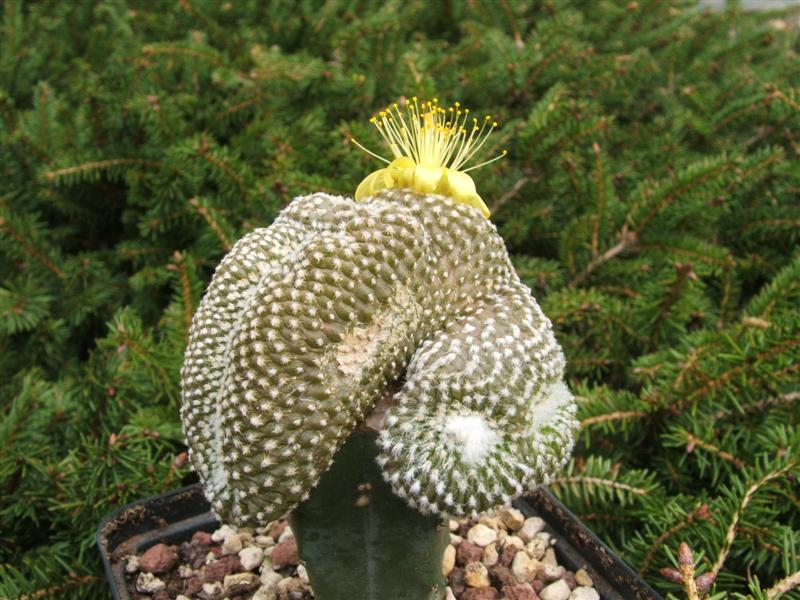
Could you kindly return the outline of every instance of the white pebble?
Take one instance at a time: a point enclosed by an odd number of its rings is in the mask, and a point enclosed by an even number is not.
[[[525,545],[525,550],[533,559],[541,560],[545,554],[548,547],[540,538],[535,538]]]
[[[224,542],[228,537],[237,532],[227,525],[224,525],[212,533],[211,540],[217,543]]]
[[[218,582],[212,582],[210,583],[204,583],[202,587],[203,592],[208,596],[212,596],[221,595],[223,591],[223,587],[222,583]]]
[[[559,580],[549,585],[542,589],[539,595],[542,600],[569,600],[571,593],[571,591],[568,585],[563,579],[559,579]]]
[[[458,546],[463,541],[462,537],[451,532],[450,537],[450,544],[454,546]]]
[[[296,569],[297,576],[300,580],[307,584],[309,583],[309,580],[307,570],[305,566],[301,564],[297,566],[297,571]]]
[[[456,600],[456,598],[452,590],[449,586],[446,586],[445,600]]]
[[[178,568],[178,573],[179,577],[183,579],[187,579],[191,577],[195,574],[195,570],[189,565],[181,564]]]
[[[519,583],[527,583],[533,580],[536,576],[539,570],[540,566],[539,562],[531,558],[524,552],[517,552],[513,560],[511,570],[516,579]]]
[[[241,538],[238,533],[234,533],[227,537],[224,541],[222,545],[222,555],[228,555],[237,554],[241,551],[243,547],[243,543]]]
[[[497,564],[499,560],[499,556],[496,544],[493,543],[485,547],[483,553],[482,558],[482,562],[485,566],[489,567],[493,567]]]
[[[139,557],[135,555],[131,555],[126,558],[126,566],[125,568],[126,572],[130,574],[135,573],[138,569],[139,561]]]
[[[442,563],[442,572],[443,576],[447,577],[455,566],[456,558],[456,551],[454,546],[448,545],[445,549],[443,556]]]
[[[182,594],[180,594],[176,596],[175,600],[190,600],[190,598]]]
[[[557,566],[558,564],[554,550],[548,547],[541,562],[547,565]]]
[[[251,571],[261,565],[263,560],[264,554],[262,549],[257,546],[251,546],[241,550],[238,554],[239,554],[240,561],[243,567],[246,571]]]
[[[295,537],[290,527],[286,526],[282,533],[280,535],[278,541],[279,543],[291,537]]]
[[[575,572],[575,579],[578,586],[593,587],[593,582],[587,571],[584,569],[580,569]]]
[[[263,547],[270,547],[276,544],[275,540],[269,535],[259,535],[254,538],[255,543]]]
[[[516,534],[526,543],[530,542],[536,534],[542,531],[546,523],[539,517],[530,517],[524,521],[522,526]]]
[[[526,546],[522,539],[517,536],[508,536],[504,542],[506,546],[512,546],[517,548],[517,549],[521,550]]]
[[[138,576],[136,582],[136,587],[137,591],[147,594],[153,594],[166,588],[166,583],[151,573],[141,572]]]
[[[523,526],[525,518],[522,512],[515,508],[511,507],[505,507],[499,510],[499,517],[505,527],[512,531],[517,531]]]
[[[481,547],[484,547],[496,541],[498,532],[480,523],[473,526],[469,531],[467,537],[469,541]]]
[[[466,565],[464,571],[464,581],[469,587],[476,588],[485,588],[490,586],[490,580],[486,566],[478,562],[473,562]]]
[[[579,586],[572,591],[570,595],[569,600],[599,600],[600,598],[599,594],[593,587],[583,586]]]
[[[278,573],[274,571],[269,570],[262,570],[260,578],[262,583],[262,589],[274,590],[277,591],[277,587],[279,582],[283,579],[283,576]]]
[[[451,519],[449,521],[449,531],[451,532],[457,532],[460,526],[459,522]]]

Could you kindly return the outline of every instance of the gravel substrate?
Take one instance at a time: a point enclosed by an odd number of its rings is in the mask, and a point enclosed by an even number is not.
[[[141,600],[307,600],[313,598],[304,566],[300,564],[295,539],[285,520],[281,520],[264,529],[235,529],[224,526],[212,533],[197,531],[189,542],[171,546],[159,543],[140,556],[127,556],[126,569],[132,597]],[[544,530],[545,522],[538,517],[525,518],[517,509],[505,508],[482,516],[478,520],[450,521],[451,543],[443,556],[443,572],[448,582],[446,600],[600,600],[589,574],[583,569],[573,572],[559,565],[554,550],[557,540]]]

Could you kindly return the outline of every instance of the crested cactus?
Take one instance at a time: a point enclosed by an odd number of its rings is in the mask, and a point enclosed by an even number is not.
[[[456,105],[447,111],[434,102],[418,104],[415,97],[404,115],[396,104],[373,119],[396,158],[365,179],[353,199],[318,193],[295,199],[268,228],[257,229],[239,241],[220,264],[194,318],[182,373],[183,393],[182,417],[192,460],[213,507],[224,521],[259,526],[286,513],[309,495],[351,433],[367,419],[379,433],[377,464],[394,493],[421,514],[463,516],[487,510],[547,480],[569,457],[576,427],[573,398],[563,381],[565,360],[548,320],[517,275],[470,177],[460,168],[482,146],[495,124],[489,120],[466,127],[468,111]]]

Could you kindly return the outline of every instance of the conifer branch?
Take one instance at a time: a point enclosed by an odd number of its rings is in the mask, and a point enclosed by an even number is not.
[[[640,418],[647,417],[650,413],[643,411],[615,411],[615,412],[588,417],[581,421],[581,426],[582,428],[587,426],[610,421]]]
[[[197,213],[201,215],[221,242],[223,247],[226,252],[230,251],[232,247],[232,243],[218,222],[207,208],[200,203],[198,199],[192,198],[187,202],[196,209]]]
[[[710,443],[686,431],[685,433],[687,444],[687,448],[692,448],[697,446],[715,455],[724,460],[733,464],[740,469],[744,467],[745,463],[740,459]]]
[[[32,592],[11,598],[2,597],[0,600],[42,600],[42,599],[56,596],[57,597],[63,593],[73,588],[91,584],[101,580],[101,577],[93,575],[87,575],[79,576],[75,574],[71,574],[71,579],[63,583],[36,590]]]
[[[60,278],[64,278],[64,272],[42,251],[37,248],[18,231],[4,218],[0,216],[0,229],[5,230],[28,254],[34,258],[50,271]]]
[[[745,414],[759,413],[773,406],[784,405],[800,401],[800,392],[791,392],[762,400],[752,404],[744,405],[741,410]],[[716,420],[740,414],[726,408],[713,413],[712,418]]]
[[[496,213],[509,201],[515,197],[524,185],[530,181],[530,178],[523,176],[515,182],[513,186],[500,197],[490,208],[492,213]]]
[[[794,573],[777,582],[767,590],[767,597],[771,600],[794,589],[795,588],[800,586],[800,570]]]
[[[96,170],[105,170],[119,166],[139,166],[151,168],[158,168],[162,165],[158,162],[142,159],[123,158],[98,161],[93,161],[73,166],[45,172],[45,176],[50,183],[58,178]]]
[[[552,487],[558,487],[564,485],[577,484],[591,486],[600,486],[629,492],[635,495],[646,496],[651,492],[645,488],[636,487],[613,480],[587,476],[571,476],[567,477],[561,477],[553,478],[549,484]]]
[[[739,519],[755,494],[764,486],[775,479],[784,475],[796,465],[796,462],[792,462],[782,468],[771,471],[751,485],[746,491],[738,507],[733,516],[727,531],[724,543],[712,567],[711,572],[714,576],[718,575],[726,560],[736,536],[736,531]]]
[[[205,52],[190,48],[176,46],[164,45],[157,46],[151,45],[145,45],[142,49],[142,54],[146,55],[157,55],[161,54],[168,55],[186,55],[194,58],[198,58],[211,63],[218,67],[226,66],[221,60],[209,52]]]
[[[692,512],[688,514],[684,520],[680,521],[659,535],[653,542],[646,554],[643,563],[639,570],[639,575],[644,576],[652,564],[658,552],[667,540],[676,534],[685,529],[698,520],[705,520],[710,518],[709,506],[704,503],[699,506]]]
[[[209,150],[208,140],[204,135],[196,149],[199,155],[210,164],[225,174],[229,178],[237,184],[245,198],[249,198],[249,192],[244,181],[235,170],[222,160],[213,155]]]
[[[569,286],[574,288],[581,284],[587,278],[597,269],[620,254],[636,246],[638,241],[638,237],[634,232],[630,230],[624,225],[617,237],[620,241],[614,246],[605,251],[603,254],[592,259],[584,270],[580,273],[570,282]]]

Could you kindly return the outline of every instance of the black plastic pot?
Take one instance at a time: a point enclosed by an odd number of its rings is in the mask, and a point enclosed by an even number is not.
[[[125,556],[141,553],[149,547],[161,542],[173,544],[189,540],[194,532],[199,530],[212,531],[220,525],[212,514],[199,484],[130,504],[113,512],[98,527],[96,539],[114,600],[130,600],[125,575]],[[659,595],[606,546],[548,491],[538,490],[532,494],[515,501],[515,506],[527,516],[538,515],[547,523],[546,530],[558,539],[555,549],[560,564],[571,570],[586,568],[602,600],[662,600]]]

